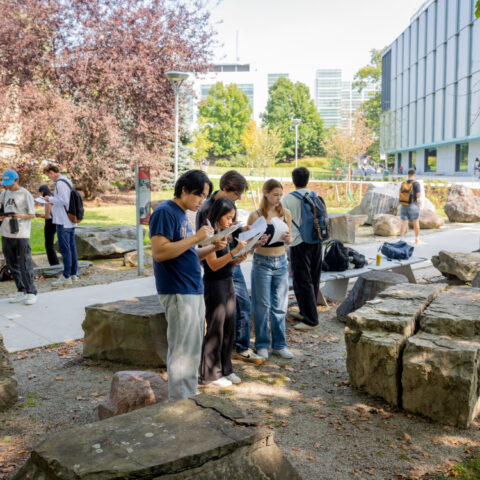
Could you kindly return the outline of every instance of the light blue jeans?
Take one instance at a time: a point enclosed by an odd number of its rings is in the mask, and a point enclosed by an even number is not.
[[[253,258],[252,273],[252,299],[255,327],[255,346],[257,350],[264,348],[268,349],[271,343],[273,349],[281,350],[287,347],[285,327],[285,320],[288,303],[288,271],[286,255],[275,257],[266,256],[255,253]],[[271,333],[271,341],[270,343],[269,322]]]

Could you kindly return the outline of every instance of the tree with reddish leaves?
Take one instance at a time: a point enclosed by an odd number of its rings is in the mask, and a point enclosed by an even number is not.
[[[170,0],[0,0],[0,127],[0,134],[15,122],[19,125],[19,156],[16,167],[21,170],[27,165],[34,167],[43,160],[54,160],[69,173],[89,199],[114,180],[125,174],[130,175],[133,164],[151,166],[161,176],[168,177],[170,149],[173,132],[173,90],[164,73],[170,70],[204,72],[211,57],[214,35],[209,23],[209,14],[203,2],[186,2]]]

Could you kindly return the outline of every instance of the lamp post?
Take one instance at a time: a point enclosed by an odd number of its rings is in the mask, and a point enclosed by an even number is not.
[[[176,71],[170,71],[165,73],[172,85],[174,90],[175,100],[175,146],[174,169],[174,182],[176,183],[178,176],[178,144],[179,122],[179,109],[178,100],[180,88],[184,81],[188,78],[189,74],[184,72]]]
[[[295,128],[295,168],[299,167],[298,166],[298,127],[301,121],[301,120],[296,118],[291,120]]]

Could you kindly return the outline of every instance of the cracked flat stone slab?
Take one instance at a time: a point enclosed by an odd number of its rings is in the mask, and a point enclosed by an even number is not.
[[[98,422],[55,434],[34,449],[29,460],[16,476],[15,480],[40,479],[75,479],[79,480],[138,479],[168,478],[173,480],[186,479],[214,480],[220,478],[257,480],[268,478],[283,480],[300,480],[300,477],[273,442],[273,433],[256,426],[252,419],[248,425],[245,421],[245,415],[227,400],[200,395],[191,399],[154,405]]]

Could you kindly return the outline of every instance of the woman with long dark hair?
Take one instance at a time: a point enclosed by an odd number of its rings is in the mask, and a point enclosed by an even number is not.
[[[54,239],[56,231],[56,225],[53,223],[51,214],[52,204],[46,203],[44,206],[44,214],[36,214],[37,217],[45,218],[44,232],[45,248],[49,264],[50,265],[58,265],[59,261],[55,250],[54,243]],[[41,193],[42,197],[49,196],[53,195],[47,185],[41,185],[38,190]]]
[[[287,347],[285,325],[285,320],[288,303],[288,272],[286,252],[286,246],[291,243],[291,212],[282,206],[281,200],[283,193],[283,185],[275,179],[268,179],[263,186],[263,196],[261,200],[259,209],[251,213],[248,219],[248,225],[253,224],[259,217],[263,216],[267,223],[267,229],[265,233],[269,236],[268,242],[263,246],[255,249],[252,266],[252,299],[255,327],[255,345],[258,355],[268,359],[270,343],[272,347],[272,353],[289,360],[294,357]],[[275,232],[275,227],[284,232],[277,241],[272,242]]]
[[[235,334],[236,297],[234,288],[232,268],[245,259],[246,255],[236,258],[236,256],[247,243],[238,241],[233,250],[229,244],[222,250],[210,253],[203,262],[204,266],[204,291],[207,329],[203,344],[200,370],[202,383],[223,387],[228,387],[235,383],[240,383],[241,379],[233,373],[231,358]],[[210,210],[207,218],[216,233],[221,231],[232,225],[236,219],[236,208],[233,202],[225,197],[216,200]]]

